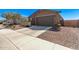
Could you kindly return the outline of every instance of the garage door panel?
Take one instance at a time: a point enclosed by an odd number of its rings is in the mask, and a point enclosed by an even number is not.
[[[45,26],[53,25],[53,16],[45,16],[41,17],[36,17],[36,21],[37,25],[47,25]]]

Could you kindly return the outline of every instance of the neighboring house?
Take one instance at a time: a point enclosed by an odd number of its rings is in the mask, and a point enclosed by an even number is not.
[[[46,9],[42,9],[37,11],[36,12],[29,16],[30,21],[31,19],[31,24],[34,25],[39,25],[48,26],[52,26],[56,24],[59,24],[64,25],[64,21],[62,17],[59,13],[58,11],[50,10]]]
[[[8,25],[14,24],[19,25],[26,26],[30,26],[31,25],[31,21],[29,21],[28,17],[21,17],[20,19],[16,19],[12,20],[13,19],[7,20],[6,19],[3,23],[3,24]]]
[[[12,21],[14,20],[6,20],[2,23],[6,25],[7,25],[15,23]]]
[[[3,23],[3,24],[8,25],[15,24],[19,24],[21,22],[17,19],[13,20],[11,19],[9,20],[5,20]]]

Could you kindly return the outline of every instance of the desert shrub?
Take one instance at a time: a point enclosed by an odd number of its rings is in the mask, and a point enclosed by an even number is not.
[[[55,30],[59,31],[61,26],[61,24],[55,24]]]
[[[15,29],[16,25],[11,25],[11,28],[14,29]]]

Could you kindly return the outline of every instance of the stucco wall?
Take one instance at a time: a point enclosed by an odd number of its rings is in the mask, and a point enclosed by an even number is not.
[[[78,27],[79,25],[79,20],[67,20],[65,21],[64,22],[64,26],[74,27]]]

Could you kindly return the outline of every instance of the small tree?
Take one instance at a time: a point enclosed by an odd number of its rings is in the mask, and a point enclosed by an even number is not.
[[[5,14],[4,12],[1,16],[5,18],[7,19],[5,20],[11,20],[13,22],[10,24],[16,24],[17,22],[21,17],[21,15],[17,13],[7,12]],[[16,20],[17,20],[17,21],[16,22]]]
[[[12,18],[14,22],[14,24],[18,24],[18,22],[21,18],[22,16],[20,14],[16,13],[14,13]]]
[[[9,12],[7,12],[0,15],[4,18],[6,18],[6,20],[8,20],[12,19],[13,13]]]

